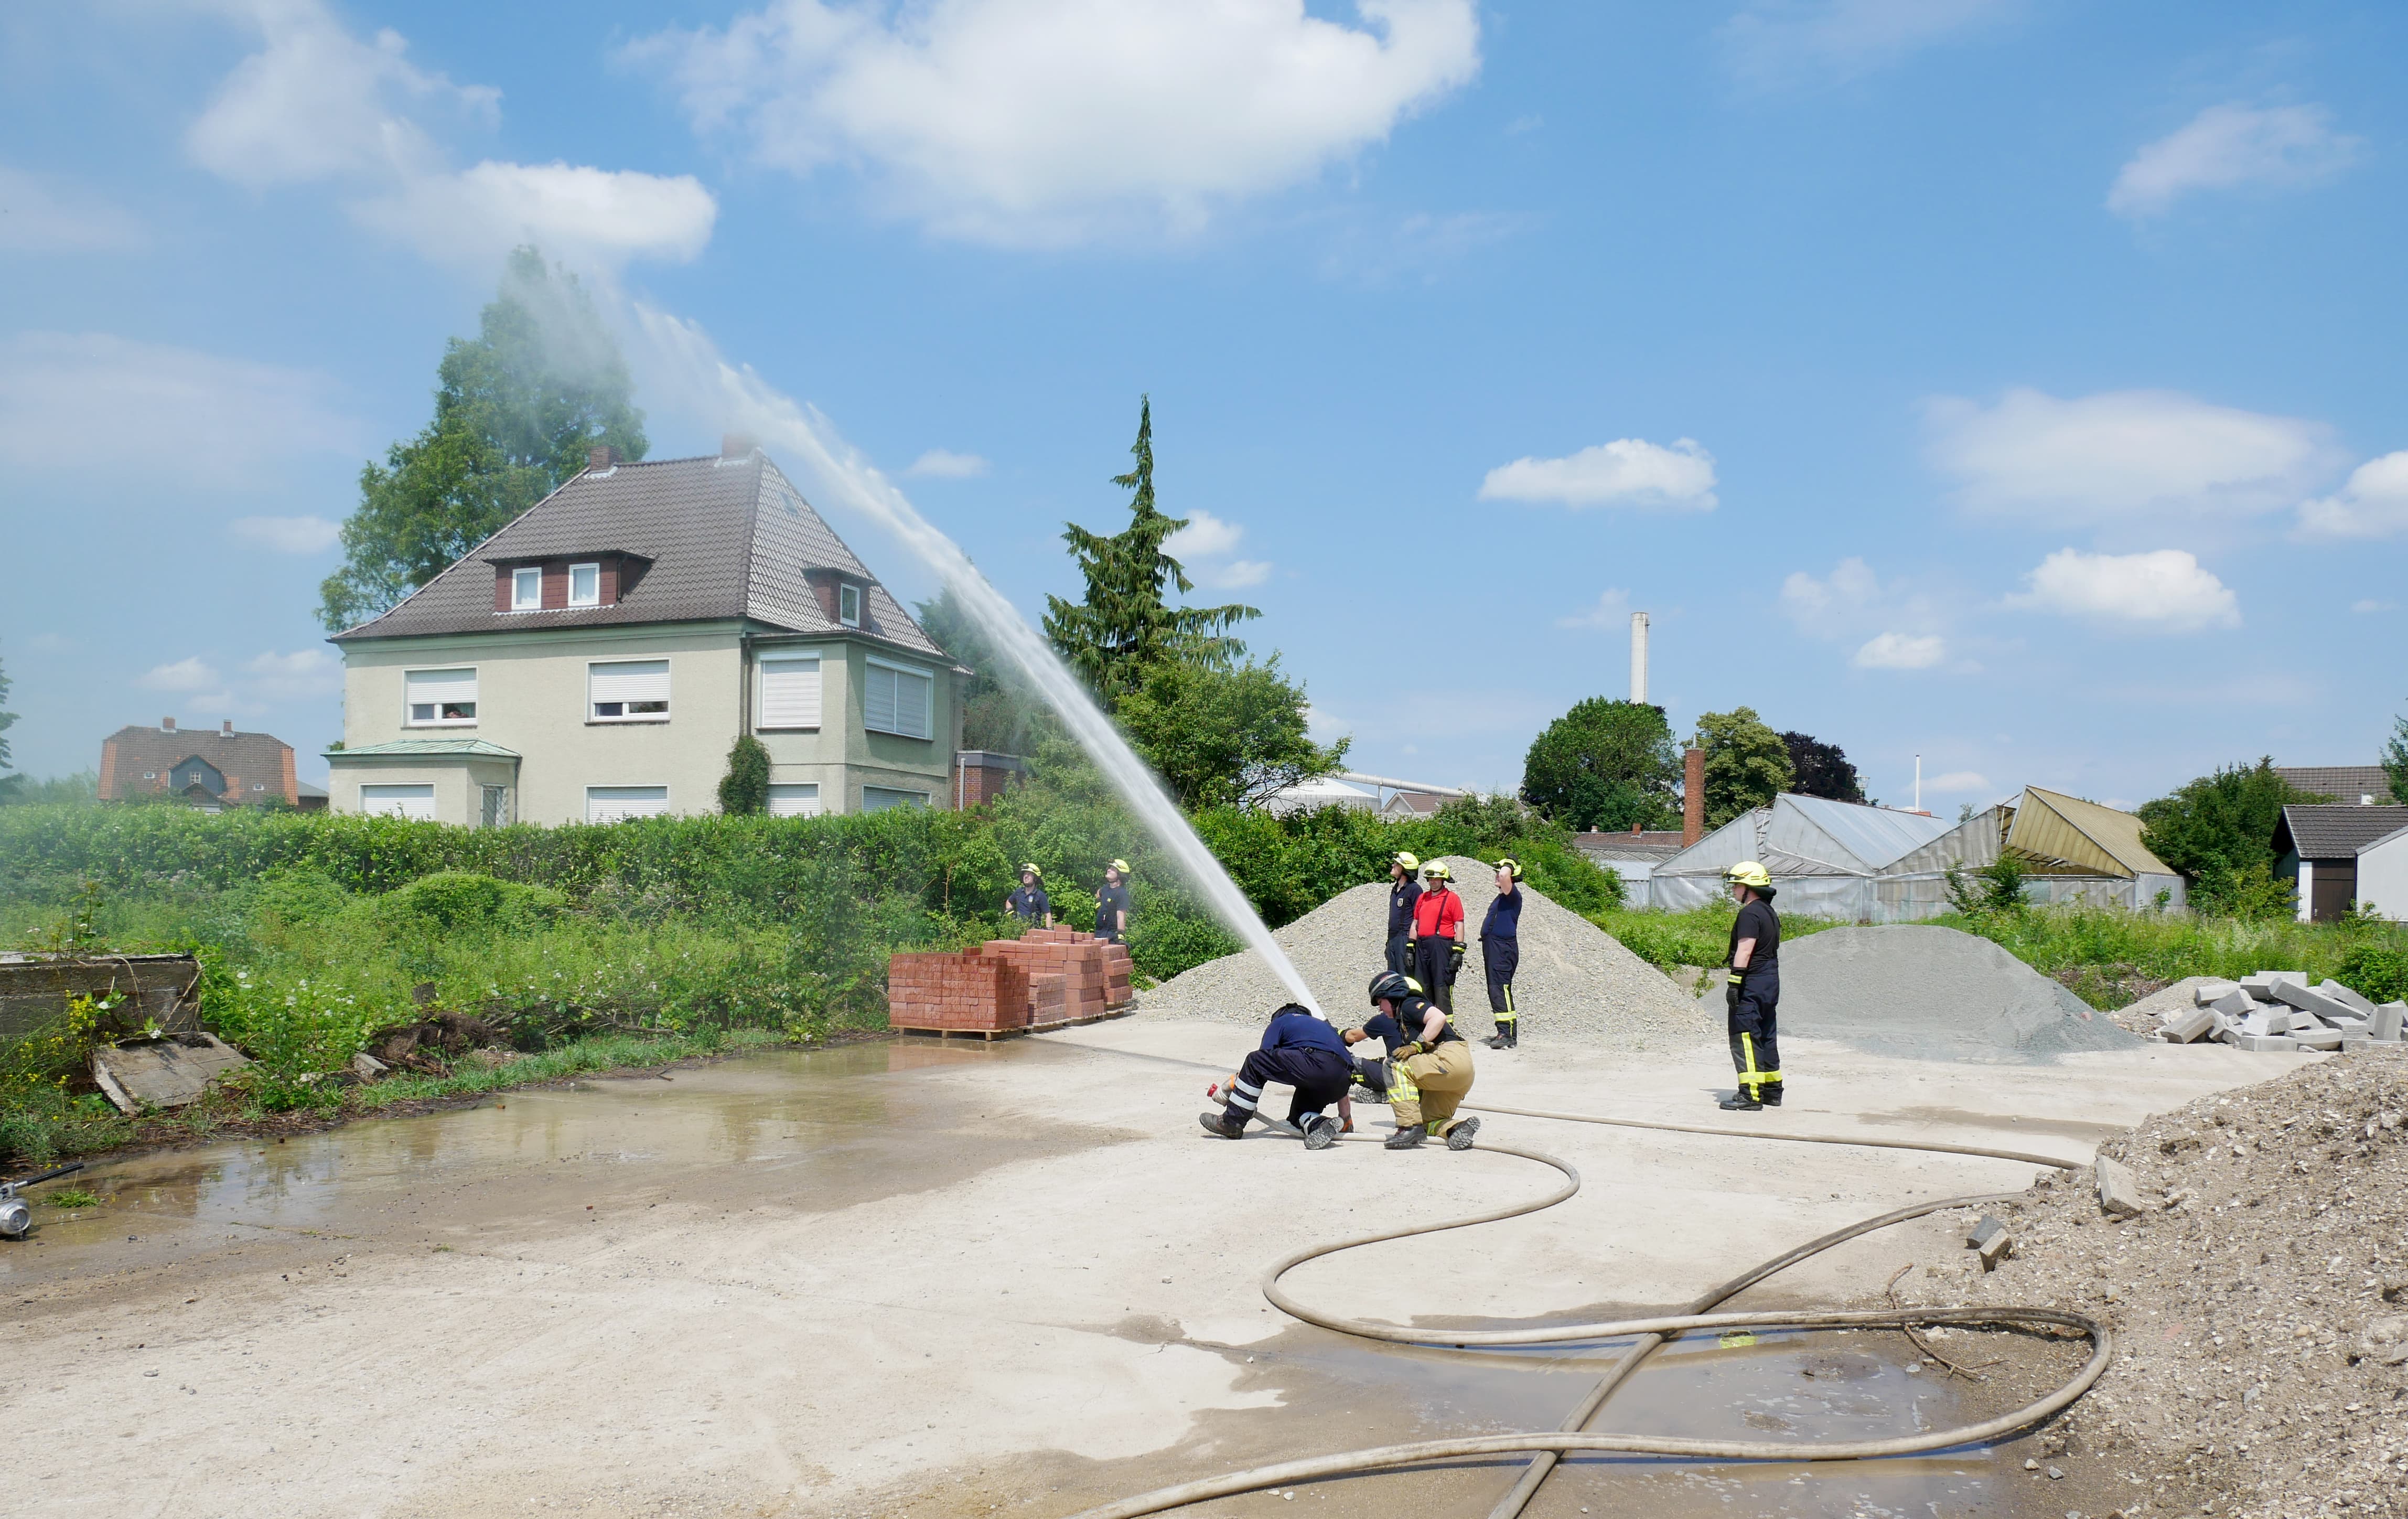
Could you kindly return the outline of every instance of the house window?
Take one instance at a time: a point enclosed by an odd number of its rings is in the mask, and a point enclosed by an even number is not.
[[[600,606],[600,566],[598,563],[571,564],[568,570],[568,605],[572,608],[588,608]]]
[[[768,787],[767,814],[774,817],[819,816],[822,810],[819,796],[819,786],[815,783],[773,783]]]
[[[511,573],[511,595],[510,607],[513,611],[530,611],[541,609],[542,588],[542,572],[539,566],[515,568]]]
[[[864,685],[864,716],[867,728],[925,740],[933,735],[933,674],[893,664],[872,657],[867,660]]]
[[[511,822],[509,804],[509,788],[504,785],[485,784],[480,787],[480,822],[481,827],[495,827],[505,825]]]
[[[405,671],[407,726],[471,725],[477,721],[477,671],[473,668]]]
[[[595,722],[661,722],[668,719],[670,689],[668,660],[596,663],[589,665],[589,719]]]
[[[822,725],[822,681],[820,658],[812,656],[806,658],[763,658],[760,663],[759,729],[816,729]]]
[[[930,798],[930,793],[865,785],[863,793],[863,810],[867,812],[880,811],[901,807],[928,807]]]
[[[668,809],[668,788],[665,785],[644,786],[589,786],[586,790],[586,821],[595,824],[609,824],[630,819],[664,815]]]
[[[361,812],[371,815],[392,816],[421,821],[435,821],[435,787],[430,783],[413,784],[364,784],[360,789]]]
[[[862,621],[860,587],[849,584],[840,584],[838,588],[838,615],[840,623],[847,626],[859,628]]]

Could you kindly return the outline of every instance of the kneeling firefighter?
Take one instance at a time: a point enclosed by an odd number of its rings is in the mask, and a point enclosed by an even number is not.
[[[1726,993],[1730,1047],[1739,1080],[1738,1089],[1719,1105],[1725,1111],[1750,1111],[1783,1104],[1783,1080],[1777,1042],[1778,963],[1781,924],[1770,900],[1775,894],[1766,868],[1757,861],[1742,861],[1725,872],[1732,896],[1741,905],[1731,928]]]
[[[1470,1150],[1480,1123],[1477,1117],[1456,1117],[1457,1107],[1473,1083],[1472,1048],[1454,1027],[1443,1010],[1430,1004],[1415,981],[1394,972],[1383,972],[1371,981],[1368,995],[1376,1013],[1359,1029],[1346,1031],[1347,1043],[1376,1037],[1387,1046],[1386,1094],[1398,1129],[1383,1144],[1392,1151],[1418,1147],[1428,1134],[1444,1138],[1450,1150]]]
[[[1326,1149],[1340,1137],[1341,1123],[1322,1111],[1345,1097],[1356,1072],[1345,1041],[1330,1024],[1293,1002],[1273,1010],[1258,1049],[1248,1056],[1228,1088],[1224,1111],[1199,1114],[1199,1122],[1207,1132],[1226,1139],[1240,1139],[1249,1119],[1255,1117],[1264,1084],[1275,1082],[1289,1084],[1294,1090],[1287,1122],[1300,1132],[1307,1149]]]

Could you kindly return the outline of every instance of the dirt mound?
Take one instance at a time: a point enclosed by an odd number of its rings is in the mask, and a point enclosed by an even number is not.
[[[507,1043],[501,1029],[482,1020],[446,1011],[435,1011],[418,1022],[389,1027],[369,1036],[366,1051],[386,1066],[430,1074],[449,1074],[448,1061],[475,1050]]]
[[[1682,1050],[1718,1036],[1720,1012],[1709,1021],[1671,981],[1594,924],[1525,884],[1515,997],[1526,1044],[1574,1041],[1641,1050]],[[1384,881],[1355,887],[1276,932],[1275,938],[1294,961],[1327,1013],[1342,1023],[1360,1018],[1369,978],[1383,966],[1388,889]],[[1267,963],[1250,951],[1201,965],[1140,996],[1140,1007],[1254,1025],[1291,996]],[[1476,930],[1496,893],[1492,868],[1474,859],[1449,857],[1456,890],[1466,904],[1471,943],[1455,996],[1455,1024],[1469,1038],[1492,1033]]]
[[[1781,946],[1779,1024],[1784,1035],[1835,1039],[1873,1053],[1963,1061],[2044,1061],[2068,1053],[2128,1047],[2140,1041],[2055,982],[2040,974],[1989,940],[1944,927],[1905,924],[1830,929]],[[1725,999],[1717,986],[1697,1003],[1720,1022]]]
[[[2135,1173],[2144,1211],[2119,1222],[2101,1211],[2088,1170],[2047,1182],[1996,1211],[2015,1240],[2012,1257],[1986,1278],[1958,1260],[1942,1263],[1926,1292],[1932,1302],[1970,1290],[1975,1301],[2049,1303],[2104,1318],[2116,1336],[2117,1356],[2106,1378],[2064,1421],[2068,1459],[2089,1457],[2142,1479],[2124,1512],[2191,1512],[2211,1495],[2217,1510],[2293,1516],[2400,1512],[2401,1458],[2408,1447],[2408,1048],[2378,1045],[2155,1118],[2100,1152]]]

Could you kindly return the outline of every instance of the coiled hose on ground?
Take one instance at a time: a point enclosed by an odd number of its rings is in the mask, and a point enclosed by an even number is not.
[[[1481,1149],[1541,1163],[1561,1172],[1565,1182],[1546,1197],[1451,1220],[1385,1230],[1300,1250],[1271,1265],[1261,1281],[1264,1297],[1283,1313],[1333,1331],[1361,1339],[1435,1346],[1514,1346],[1639,1337],[1556,1431],[1420,1441],[1312,1457],[1183,1483],[1086,1511],[1075,1519],[1132,1519],[1247,1491],[1446,1459],[1526,1454],[1534,1457],[1488,1519],[1517,1519],[1564,1453],[1592,1451],[1727,1460],[1852,1460],[1924,1453],[2002,1438],[2038,1424],[2078,1400],[2106,1370],[2113,1349],[2106,1326],[2078,1312],[2023,1307],[1814,1312],[1784,1311],[1713,1313],[1711,1310],[1776,1272],[1861,1235],[1933,1212],[1998,1201],[2011,1193],[1962,1197],[1913,1205],[1823,1235],[1710,1289],[1677,1315],[1540,1328],[1469,1332],[1404,1328],[1324,1313],[1298,1301],[1281,1285],[1282,1277],[1308,1261],[1372,1244],[1469,1227],[1533,1213],[1567,1201],[1581,1190],[1578,1170],[1558,1157],[1510,1145],[1484,1144]],[[2015,1411],[1980,1423],[1890,1440],[1833,1443],[1713,1440],[1584,1431],[1586,1424],[1653,1352],[1684,1331],[1753,1328],[1902,1328],[1929,1326],[2045,1326],[2080,1331],[2091,1340],[2092,1353],[2079,1371],[2052,1393]],[[1971,1145],[1741,1129],[1466,1103],[1467,1111],[1625,1127],[1770,1140],[1906,1150],[2000,1159],[2072,1170],[2080,1162]]]

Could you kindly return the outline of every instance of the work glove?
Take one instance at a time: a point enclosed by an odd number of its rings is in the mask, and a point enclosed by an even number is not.
[[[1467,945],[1458,940],[1450,945],[1451,966],[1451,973],[1458,975],[1467,953]]]
[[[1418,1041],[1410,1041],[1394,1050],[1390,1056],[1391,1067],[1400,1065],[1413,1056],[1424,1052],[1424,1047]]]
[[[1409,935],[1406,939],[1405,948],[1408,956],[1412,956],[1417,951],[1418,938]]]
[[[1726,998],[1727,1009],[1735,1011],[1740,1003],[1744,974],[1737,970],[1732,970],[1727,975]]]

